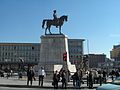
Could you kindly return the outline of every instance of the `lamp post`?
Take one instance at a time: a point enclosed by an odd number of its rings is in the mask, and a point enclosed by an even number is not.
[[[88,57],[88,70],[89,68],[89,40],[87,38],[87,45]]]

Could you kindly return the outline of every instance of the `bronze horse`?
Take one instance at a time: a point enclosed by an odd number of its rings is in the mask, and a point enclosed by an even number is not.
[[[68,16],[62,15],[64,16],[62,16],[56,20],[48,19],[44,19],[42,23],[42,27],[43,29],[46,21],[45,35],[46,35],[47,29],[48,29],[50,34],[52,34],[50,30],[51,26],[52,25],[58,27],[59,25],[59,34],[63,34],[61,32],[61,26],[63,25],[64,21],[67,21]]]

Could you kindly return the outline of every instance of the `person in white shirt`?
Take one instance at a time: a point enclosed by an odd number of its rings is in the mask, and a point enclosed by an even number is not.
[[[43,67],[42,67],[38,70],[39,82],[39,86],[43,87],[43,80],[45,76],[45,71]]]

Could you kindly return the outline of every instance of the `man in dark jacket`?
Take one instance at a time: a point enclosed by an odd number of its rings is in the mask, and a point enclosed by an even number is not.
[[[62,88],[66,88],[67,84],[67,78],[66,71],[64,69],[62,72],[61,78],[62,76]]]
[[[89,76],[89,89],[92,89],[93,87],[93,78],[92,71],[90,71]]]
[[[28,67],[27,76],[27,85],[29,85],[29,80],[31,85],[32,85],[32,81],[34,76],[34,72],[32,67],[30,67],[29,69]]]
[[[54,88],[58,89],[58,83],[60,79],[60,74],[59,76],[58,71],[55,71],[55,72],[53,76],[53,83],[52,83],[54,86]]]

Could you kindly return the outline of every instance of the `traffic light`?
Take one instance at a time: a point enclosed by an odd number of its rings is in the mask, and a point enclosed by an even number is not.
[[[67,61],[67,52],[66,52],[64,53],[63,54],[63,61]]]

